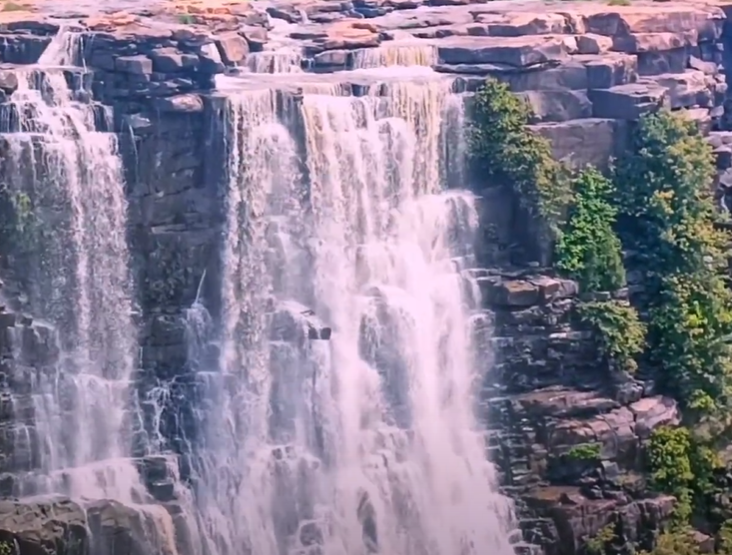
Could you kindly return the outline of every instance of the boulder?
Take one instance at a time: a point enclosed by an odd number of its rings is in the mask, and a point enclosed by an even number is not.
[[[249,45],[246,39],[236,33],[230,32],[217,37],[216,44],[223,62],[228,65],[238,65],[245,59],[249,52]]]

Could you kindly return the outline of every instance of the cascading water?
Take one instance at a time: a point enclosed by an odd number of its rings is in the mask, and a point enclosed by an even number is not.
[[[355,69],[370,69],[394,66],[412,67],[417,66],[432,66],[438,63],[437,49],[434,45],[426,44],[424,40],[416,41],[410,41],[400,40],[386,43],[378,48],[372,48],[356,50],[353,56],[353,65]]]
[[[79,82],[79,70],[57,68],[78,60],[79,36],[62,31],[50,45],[38,66],[16,72],[20,86],[4,109],[0,129],[8,152],[4,164],[10,193],[30,206],[22,240],[28,242],[25,257],[30,279],[29,312],[52,323],[58,332],[59,363],[51,368],[41,368],[31,386],[35,429],[39,444],[34,466],[19,475],[16,495],[63,494],[82,502],[110,499],[134,508],[150,526],[151,541],[161,553],[175,553],[171,520],[163,508],[144,505],[149,497],[131,458],[131,389],[137,363],[137,340],[133,314],[132,291],[126,235],[126,204],[121,164],[114,134],[95,131],[106,112],[80,98],[68,83]]]
[[[460,183],[463,151],[452,142],[462,133],[462,105],[450,91],[450,83],[437,77],[406,82],[398,80],[372,87],[367,97],[310,94],[283,107],[275,90],[238,92],[228,96],[229,181],[227,226],[224,241],[218,364],[201,374],[207,400],[197,492],[202,529],[211,555],[298,555],[454,555],[513,554],[507,535],[511,521],[511,503],[497,491],[497,481],[473,413],[472,327],[461,264],[471,255],[477,218],[470,194],[443,190],[447,182]],[[289,129],[281,122],[300,121]]]

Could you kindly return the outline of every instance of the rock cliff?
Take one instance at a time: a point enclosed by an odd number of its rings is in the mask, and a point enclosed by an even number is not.
[[[719,199],[724,202],[732,184],[732,148],[726,85],[732,29],[725,20],[730,6],[701,2],[617,3],[432,0],[277,1],[269,2],[171,2],[103,15],[41,1],[32,11],[0,11],[0,102],[11,99],[18,86],[16,69],[36,62],[62,26],[81,32],[80,68],[69,68],[65,75],[78,96],[113,109],[113,119],[98,118],[100,130],[117,133],[123,158],[130,209],[129,238],[135,262],[142,350],[139,399],[148,420],[157,419],[165,450],[178,454],[181,477],[188,480],[188,454],[196,432],[192,422],[197,389],[188,355],[187,310],[201,294],[215,306],[223,210],[223,169],[226,165],[224,91],[217,87],[216,75],[245,80],[249,87],[278,89],[281,103],[296,102],[303,90],[325,83],[340,87],[341,94],[361,95],[381,77],[335,72],[388,65],[428,65],[451,81],[454,92],[463,93],[469,113],[472,92],[488,75],[506,82],[533,107],[535,130],[550,139],[557,158],[604,167],[626,147],[629,122],[660,107],[686,111],[710,137],[719,164]],[[529,226],[510,190],[482,182],[478,176],[470,182],[481,197],[482,236],[475,272],[492,334],[483,338],[478,363],[486,370],[480,411],[488,424],[489,452],[501,469],[506,490],[515,498],[526,540],[552,554],[582,552],[584,542],[610,523],[618,523],[622,541],[645,543],[672,511],[674,498],[648,495],[641,448],[655,427],[680,421],[674,401],[655,394],[652,383],[612,374],[599,360],[594,338],[570,318],[578,297],[578,285],[544,270],[525,233]],[[37,445],[32,404],[27,401],[31,380],[59,355],[48,326],[24,314],[22,256],[8,239],[0,244],[4,284],[0,306],[0,488],[5,496],[15,495],[16,476],[36,468]],[[143,527],[112,503],[84,513],[73,502],[25,503],[4,501],[0,507],[0,539],[13,540],[23,553],[85,553],[92,537],[124,543],[124,547],[106,546],[110,553],[150,553]],[[140,443],[137,456],[157,500],[170,505],[175,497],[165,462],[149,457]],[[161,415],[145,402],[161,383],[171,392]],[[264,72],[275,67],[293,74],[287,82],[240,73],[242,67]],[[599,444],[600,452],[579,458],[578,447]]]

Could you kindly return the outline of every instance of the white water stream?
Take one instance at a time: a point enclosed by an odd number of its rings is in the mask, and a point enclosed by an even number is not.
[[[338,83],[307,83],[299,101],[280,102],[274,89],[230,93],[226,116],[228,157],[225,230],[222,240],[221,313],[213,319],[199,297],[188,312],[190,356],[202,386],[194,487],[198,533],[187,539],[191,554],[226,555],[511,555],[512,506],[498,491],[497,478],[473,412],[476,372],[472,364],[472,309],[478,308],[464,269],[471,257],[478,222],[472,195],[446,185],[463,184],[462,101],[450,92],[450,83],[424,68],[412,78],[402,70],[370,88],[365,96],[333,96],[344,91]],[[14,194],[26,195],[49,232],[34,237],[37,253],[31,307],[58,328],[63,364],[39,374],[32,388],[37,434],[43,439],[37,465],[20,480],[21,494],[63,493],[82,500],[114,499],[138,510],[155,526],[155,555],[176,552],[172,521],[163,507],[151,505],[131,453],[131,396],[137,361],[137,339],[133,322],[124,188],[114,135],[96,132],[94,105],[75,101],[61,69],[54,67],[75,62],[73,37],[59,36],[42,59],[42,66],[21,74],[21,87],[13,96],[14,115],[0,124],[10,147]],[[408,50],[358,58],[361,69],[388,62],[430,64],[430,52]],[[283,66],[294,72],[300,58],[284,57]],[[212,342],[219,351],[215,361],[209,354]]]
[[[209,401],[198,489],[201,517],[210,552],[220,555],[244,553],[267,555],[510,555],[511,503],[498,492],[494,469],[486,459],[484,440],[473,414],[475,374],[472,364],[471,308],[462,269],[472,253],[477,217],[470,193],[445,189],[445,184],[461,177],[462,104],[445,79],[391,80],[363,97],[305,93],[300,103],[288,104],[284,114],[277,114],[277,93],[271,89],[232,93],[228,99],[229,184],[223,258],[220,358],[217,366],[203,373]],[[281,122],[302,120],[303,142],[300,150],[294,132]],[[313,340],[311,330],[332,329],[330,341]]]
[[[28,271],[30,278],[29,312],[54,325],[60,362],[50,367],[39,367],[29,381],[34,426],[25,429],[35,440],[15,444],[17,449],[28,448],[33,454],[28,468],[17,474],[17,496],[63,494],[83,503],[112,499],[132,509],[142,518],[151,543],[161,554],[176,554],[172,521],[164,508],[152,504],[131,454],[133,380],[137,368],[138,344],[133,312],[130,260],[126,238],[127,207],[121,163],[114,134],[97,132],[97,119],[110,115],[98,106],[78,101],[66,78],[72,64],[78,60],[79,36],[61,31],[43,54],[37,66],[15,71],[20,85],[5,110],[0,130],[9,150],[6,165],[9,192],[21,208],[25,220],[20,240],[26,243]]]

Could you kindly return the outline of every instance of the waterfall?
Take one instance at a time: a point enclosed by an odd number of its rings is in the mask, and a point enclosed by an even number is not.
[[[498,491],[494,467],[487,461],[485,439],[474,416],[474,385],[478,380],[472,341],[479,291],[465,269],[470,267],[478,223],[474,197],[460,189],[464,180],[463,103],[452,91],[451,81],[423,67],[417,72],[394,71],[359,88],[364,96],[349,96],[349,84],[305,79],[297,95],[253,87],[228,93],[225,113],[227,162],[225,229],[222,238],[220,275],[202,276],[194,304],[185,311],[189,365],[196,382],[191,391],[198,428],[183,449],[192,461],[184,479],[159,430],[168,385],[151,388],[152,430],[147,430],[147,451],[160,482],[172,479],[171,505],[154,500],[132,455],[136,408],[133,402],[138,356],[122,167],[116,144],[107,113],[71,85],[80,82],[79,37],[62,30],[36,67],[18,71],[20,86],[0,111],[0,133],[8,154],[2,162],[11,196],[32,209],[18,256],[27,264],[28,312],[49,321],[57,332],[58,363],[33,372],[29,387],[33,418],[25,436],[36,435],[39,444],[31,464],[18,473],[17,495],[64,494],[88,505],[113,499],[143,516],[152,554],[225,555],[511,555],[512,506]],[[270,85],[297,77],[302,54],[286,49],[247,62],[252,70],[272,72]],[[358,58],[359,78],[377,65],[430,64],[431,49],[368,54]],[[220,278],[220,302],[207,309],[204,291]]]
[[[81,82],[79,69],[59,68],[79,60],[79,37],[62,29],[36,67],[16,70],[20,86],[3,109],[0,130],[7,153],[4,170],[9,194],[26,204],[28,221],[22,232],[23,263],[28,274],[29,313],[52,324],[57,334],[58,362],[51,367],[39,367],[28,384],[37,444],[31,465],[18,473],[16,495],[62,494],[79,501],[113,500],[133,508],[148,522],[152,541],[159,553],[175,554],[171,519],[163,507],[151,506],[136,463],[131,458],[131,405],[138,353],[136,326],[133,321],[132,284],[126,234],[126,203],[121,163],[114,134],[97,131],[97,124],[107,124],[105,111],[89,101],[70,85]],[[16,392],[14,400],[22,399],[24,391]]]
[[[357,69],[369,69],[393,66],[411,67],[416,66],[432,66],[438,63],[437,49],[434,45],[426,44],[424,40],[414,41],[400,40],[387,43],[377,48],[366,48],[355,51],[353,66]]]
[[[436,77],[376,84],[362,98],[305,92],[300,100],[282,104],[275,90],[242,91],[228,96],[228,185],[217,362],[199,370],[206,398],[196,493],[202,528],[210,554],[305,555],[454,555],[513,554],[508,532],[511,524],[511,503],[498,492],[495,470],[487,460],[484,439],[473,413],[476,372],[473,366],[471,304],[476,292],[460,271],[472,255],[478,219],[471,194],[445,186],[461,178],[464,149],[453,142],[462,135],[462,102],[456,102],[449,81]]]

